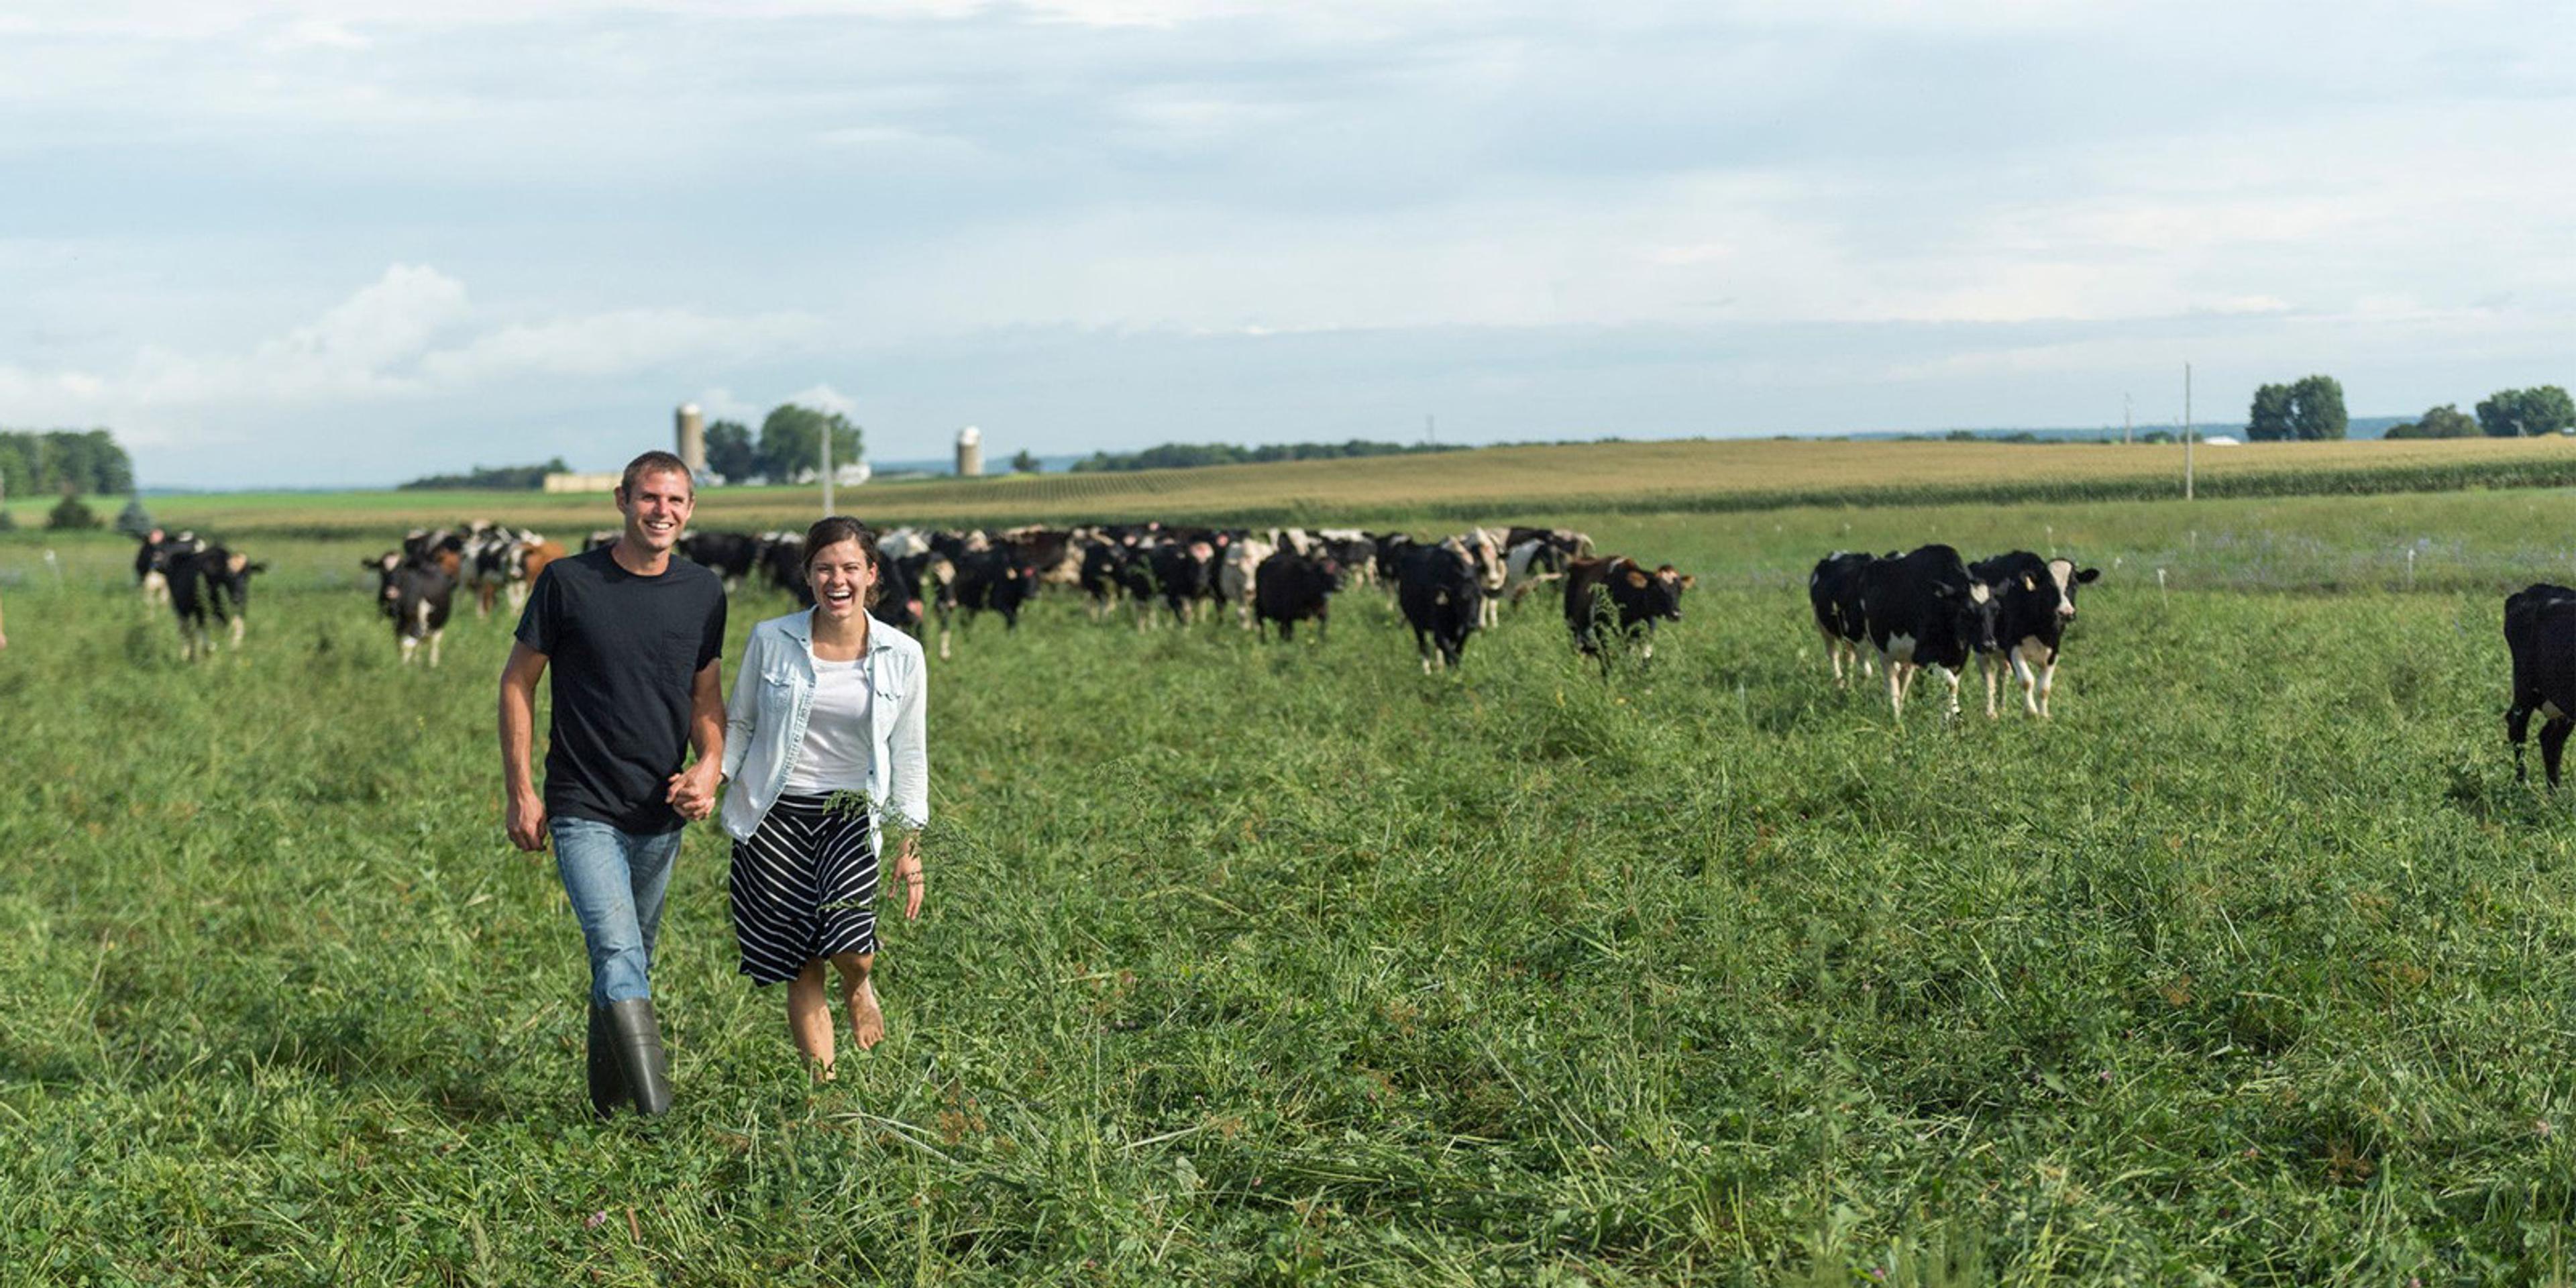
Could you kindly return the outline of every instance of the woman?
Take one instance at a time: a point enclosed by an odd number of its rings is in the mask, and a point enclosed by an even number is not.
[[[816,601],[813,608],[761,622],[752,630],[729,703],[723,769],[730,786],[721,818],[734,843],[730,883],[741,970],[759,985],[786,982],[789,1031],[818,1081],[834,1077],[834,1024],[826,994],[826,961],[838,971],[841,997],[861,1050],[882,1038],[885,1024],[873,987],[882,811],[902,830],[888,894],[902,893],[907,920],[917,918],[924,893],[917,834],[927,821],[923,653],[917,642],[871,617],[881,574],[874,536],[854,519],[834,515],[813,525],[806,535],[804,570]]]

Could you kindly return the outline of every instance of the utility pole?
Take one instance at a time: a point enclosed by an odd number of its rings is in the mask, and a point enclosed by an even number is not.
[[[2191,411],[2191,366],[2187,361],[2185,365],[2184,412],[2183,436],[2185,451],[2185,500],[2193,500],[2195,491],[2193,448],[2194,436]]]
[[[2123,418],[2123,442],[2124,446],[2133,444],[2132,426],[2131,395],[2124,391],[2123,398],[2124,413]]]
[[[1436,421],[1434,415],[1426,414],[1426,444],[1436,445]]]
[[[834,511],[833,489],[834,485],[831,446],[833,427],[831,421],[826,419],[820,435],[820,447],[822,498],[822,517],[830,517]]]

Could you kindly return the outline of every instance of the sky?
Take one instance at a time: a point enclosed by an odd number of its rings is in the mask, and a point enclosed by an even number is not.
[[[2240,421],[2254,385],[2322,372],[2341,379],[2352,414],[2408,414],[2530,383],[2576,384],[2576,6],[2565,1],[2269,3],[1388,0],[883,0],[331,0],[11,0],[0,29],[0,426],[109,426],[153,487],[381,485],[429,473],[550,458],[601,470],[667,441],[677,403],[748,421],[790,399],[850,414],[878,460],[943,456],[958,426],[982,426],[988,460],[1195,441],[1412,440],[1464,442],[2119,424],[2173,424],[2191,362],[2195,420]]]

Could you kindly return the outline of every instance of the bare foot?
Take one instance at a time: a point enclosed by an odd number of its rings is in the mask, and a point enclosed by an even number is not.
[[[836,1081],[837,1074],[835,1065],[822,1062],[809,1062],[809,1068],[813,1081],[818,1084],[827,1084]]]
[[[884,1018],[870,979],[862,982],[850,1001],[851,1019],[856,1043],[863,1050],[871,1049],[884,1038],[885,1027]]]

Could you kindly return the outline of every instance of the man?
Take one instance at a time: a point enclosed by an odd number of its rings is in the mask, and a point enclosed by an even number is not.
[[[531,590],[500,685],[499,719],[510,840],[523,851],[541,852],[552,839],[561,878],[585,938],[592,974],[588,1062],[590,1101],[603,1117],[629,1101],[643,1114],[663,1114],[671,1103],[666,1061],[650,997],[649,968],[670,871],[687,820],[707,818],[715,806],[724,722],[718,667],[727,607],[719,577],[671,553],[693,510],[692,475],[677,455],[651,450],[628,464],[615,495],[625,526],[615,542],[549,563]],[[530,744],[536,683],[552,664],[552,712],[542,797],[531,779]],[[698,759],[682,769],[691,746]]]

